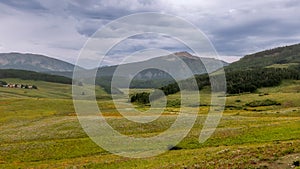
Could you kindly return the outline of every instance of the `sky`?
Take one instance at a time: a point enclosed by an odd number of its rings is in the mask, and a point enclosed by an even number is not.
[[[108,0],[62,0],[58,1],[48,0],[0,0],[0,53],[13,52],[30,53],[41,54],[69,62],[75,63],[79,55],[81,50],[91,36],[99,29],[119,18],[127,15],[145,12],[155,12],[163,14],[174,15],[184,19],[194,25],[205,34],[214,46],[221,59],[230,62],[236,61],[242,56],[270,48],[298,43],[300,43],[300,0],[250,0],[246,1],[236,0],[187,0],[183,1],[177,0],[155,0],[151,1],[143,0],[130,0],[126,1]],[[117,45],[117,48],[112,55],[118,56],[131,54],[143,48],[140,46],[148,46],[160,48],[172,52],[177,52],[185,49],[171,38],[154,35],[145,35],[141,36],[137,36],[126,39],[123,44]],[[107,65],[112,65],[118,62],[113,59],[108,60]],[[132,25],[130,29],[135,29]]]

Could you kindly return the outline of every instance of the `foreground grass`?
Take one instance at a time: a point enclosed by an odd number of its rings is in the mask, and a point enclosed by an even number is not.
[[[77,119],[70,96],[70,86],[55,84],[51,84],[53,88],[46,88],[50,84],[37,81],[40,93],[24,93],[25,89],[13,90],[0,88],[0,94],[5,93],[0,98],[0,168],[124,168],[260,168],[267,167],[272,168],[277,165],[277,161],[288,155],[300,153],[300,106],[299,81],[286,81],[281,86],[274,88],[264,88],[253,94],[234,95],[227,97],[226,109],[219,125],[212,137],[202,144],[197,141],[210,104],[208,88],[202,91],[200,111],[196,123],[186,138],[176,145],[176,150],[172,150],[155,157],[140,159],[129,159],[110,154],[91,141],[82,129]],[[114,109],[112,102],[108,100],[99,100],[98,104],[103,110],[109,124],[121,133],[134,137],[151,137],[164,131],[176,120],[179,109],[176,105],[167,109],[163,116],[151,123],[143,125],[131,122],[121,117]],[[269,99],[282,103],[280,105],[251,108],[245,105],[254,100],[263,100]],[[56,98],[50,92],[62,92],[66,92]],[[178,95],[167,96],[171,100],[178,100]]]
[[[15,168],[15,166],[22,168],[26,168],[30,166],[33,168],[265,168],[271,164],[276,164],[276,162],[280,157],[294,153],[299,153],[299,149],[300,145],[299,141],[289,141],[285,142],[277,142],[261,144],[253,144],[230,146],[211,147],[198,149],[170,151],[164,154],[155,157],[142,159],[130,159],[109,154],[96,154],[89,156],[82,156],[74,158],[59,160],[51,160],[23,163],[21,162],[17,162],[1,165],[6,168]]]
[[[285,155],[293,153],[299,153],[300,135],[300,117],[294,117],[284,116],[271,118],[269,117],[249,117],[225,115],[215,133],[208,141],[203,144],[198,144],[198,138],[203,118],[199,117],[197,122],[191,132],[181,143],[177,145],[178,150],[171,151],[159,156],[140,160],[123,158],[112,155],[99,147],[88,138],[82,130],[75,117],[70,116],[48,117],[29,124],[18,126],[14,128],[4,125],[1,129],[0,159],[2,168],[15,168],[15,166],[34,167],[47,167],[56,166],[61,168],[75,166],[86,166],[89,168],[159,168],[164,165],[167,168],[188,166],[189,167],[200,166],[204,168],[225,165],[239,167],[251,166],[253,163],[259,165],[264,162],[272,162]],[[165,127],[162,125],[156,125],[157,128],[149,127],[142,130],[136,130],[137,124],[130,124],[124,119],[115,120],[111,118],[107,120],[114,126],[126,126],[126,128],[117,128],[121,133],[133,136],[152,136],[153,133],[161,132]],[[166,124],[175,117],[169,116],[161,120]],[[230,157],[234,155],[235,161]]]

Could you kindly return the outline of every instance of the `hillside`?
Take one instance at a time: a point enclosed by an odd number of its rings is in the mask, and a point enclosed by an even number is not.
[[[0,100],[2,99],[13,98],[24,99],[26,102],[26,99],[41,98],[53,99],[57,100],[62,99],[72,99],[72,86],[73,85],[54,82],[48,82],[44,80],[26,80],[18,78],[0,78],[0,84],[2,80],[3,81],[8,83],[19,84],[30,84],[38,86],[38,90],[31,90],[15,88],[14,89],[10,88],[8,88],[0,87]],[[108,100],[109,96],[100,86],[96,86],[94,91],[96,92],[97,99],[104,99]],[[88,96],[92,91],[93,90],[89,91],[85,91],[85,95]],[[34,110],[32,107],[27,109],[33,109]],[[38,109],[43,109],[42,107]],[[72,103],[69,104],[72,105]],[[39,106],[38,104],[37,107]]]
[[[237,70],[253,69],[269,67],[275,67],[273,68],[280,67],[286,67],[298,65],[300,64],[300,44],[296,44],[290,46],[280,47],[264,51],[249,55],[247,55],[238,61],[233,63],[229,65],[229,66],[225,68],[230,71]]]
[[[179,52],[165,56],[162,56],[150,59],[145,61],[112,66],[98,68],[98,77],[102,83],[102,85],[109,85],[110,82],[113,75],[118,81],[118,86],[113,87],[126,87],[126,83],[132,78],[131,85],[132,88],[155,88],[163,86],[170,83],[174,82],[174,79],[179,80],[187,79],[192,76],[197,74],[201,74],[210,73],[217,70],[222,67],[229,65],[226,62],[211,58],[202,58],[194,56],[187,52]],[[164,71],[154,68],[156,65],[165,69]],[[114,74],[117,69],[123,69],[116,76]],[[187,75],[186,66],[190,69],[191,73]],[[138,74],[134,75],[132,70],[137,70]]]
[[[57,72],[73,71],[74,67],[74,65],[67,62],[41,55],[33,54],[10,53],[9,53],[0,53],[0,69],[13,69],[28,70],[38,72],[42,72],[59,71]]]
[[[148,67],[150,68],[154,66],[158,66],[162,67],[167,70],[167,72],[175,74],[175,78],[182,79],[187,78],[185,73],[183,69],[184,67],[182,61],[189,67],[193,74],[199,74],[210,73],[218,69],[222,66],[227,66],[229,63],[212,58],[207,58],[194,56],[187,52],[179,52],[165,56],[161,56],[144,61],[112,66],[98,68],[98,72],[99,72],[98,76],[112,76],[115,70],[121,67],[123,71],[119,76],[125,77],[129,77],[133,76],[130,70],[142,70]],[[159,69],[147,69],[136,75],[137,79],[159,79],[168,77],[167,73],[162,71],[156,71]]]
[[[251,93],[256,92],[259,88],[268,87],[272,87],[277,86],[281,84],[283,80],[300,80],[300,44],[295,45],[276,48],[245,56],[244,58],[225,67],[225,71],[227,91],[228,94],[237,94],[249,92]],[[210,86],[210,83],[208,74],[201,75],[196,75],[195,78],[198,84],[198,89],[201,90],[206,86]],[[171,83],[171,84],[164,86],[160,88],[167,95],[173,94],[179,92],[180,90],[177,83]],[[191,83],[191,79],[189,78],[178,82],[183,86],[187,84]],[[218,76],[221,75],[217,72],[213,72],[210,76]]]
[[[41,81],[58,83],[67,84],[72,84],[72,79],[66,77],[54,75],[44,74],[46,73],[41,73],[30,71],[23,70],[9,69],[0,69],[0,79],[11,78],[18,78],[24,80],[33,80],[37,81],[37,80]]]

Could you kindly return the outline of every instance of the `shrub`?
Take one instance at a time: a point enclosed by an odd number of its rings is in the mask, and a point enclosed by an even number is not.
[[[150,98],[149,100],[150,93],[144,92],[140,93],[137,93],[131,96],[131,97],[130,101],[133,102],[137,102],[142,104],[146,104],[150,103]]]
[[[182,148],[178,146],[168,145],[168,150],[181,150]]]
[[[0,86],[7,85],[7,82],[3,81],[0,81]]]
[[[267,106],[276,105],[280,105],[282,104],[278,102],[273,100],[267,99],[265,100],[256,100],[246,104],[246,106],[252,107]]]

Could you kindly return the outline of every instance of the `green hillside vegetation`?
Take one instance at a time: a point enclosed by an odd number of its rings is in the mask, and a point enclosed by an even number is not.
[[[255,100],[249,103],[245,104],[246,106],[253,107],[269,106],[277,105],[281,105],[281,103],[279,103],[273,100],[267,99],[265,100]]]
[[[0,79],[11,78],[17,78],[23,80],[27,80],[31,82],[26,84],[31,84],[35,86],[39,87],[36,83],[35,81],[40,81],[57,83],[64,84],[72,84],[72,79],[67,77],[56,75],[51,75],[49,74],[36,72],[23,70],[9,69],[0,69]],[[96,85],[99,85],[106,93],[113,94],[122,94],[122,92],[118,89],[114,87],[111,91],[111,87],[106,84],[110,84],[111,83],[107,83],[108,79],[103,79],[97,78],[96,81]],[[17,81],[15,82],[2,80],[1,82],[0,80],[0,85],[3,85],[9,83],[14,83],[19,84],[21,83]]]
[[[296,68],[281,69],[276,68],[254,69],[256,70],[240,71],[226,72],[227,90],[228,94],[236,94],[246,92],[254,92],[259,88],[263,87],[267,87],[278,86],[284,79],[299,80],[300,78],[300,66]]]
[[[42,98],[61,99],[71,99],[72,97],[72,85],[68,84],[55,83],[51,82],[40,81],[30,80],[26,80],[13,78],[9,78],[7,79],[0,79],[0,81],[11,82],[9,83],[30,84],[35,84],[38,88],[38,90],[30,90],[15,88],[13,89],[0,87],[0,94],[1,92],[0,98],[4,99],[7,98],[24,98],[22,99],[30,98],[34,98],[38,99]],[[96,95],[98,99],[106,99],[110,98],[108,94],[104,91],[102,87],[98,86],[97,85],[95,89],[96,91]],[[92,91],[93,90],[89,91],[85,91],[85,95],[88,96]]]
[[[25,80],[38,80],[42,81],[58,83],[67,84],[72,84],[72,79],[66,77],[54,75],[44,74],[46,73],[41,73],[30,71],[23,70],[7,69],[0,69],[0,79],[9,78],[17,78]]]
[[[238,61],[231,64],[225,68],[230,71],[237,70],[253,69],[269,67],[276,67],[280,66],[285,65],[285,68],[288,64],[290,66],[299,65],[300,61],[300,44],[296,44],[296,45],[287,46],[283,47],[279,47],[277,48],[264,51],[249,55],[247,55]]]

